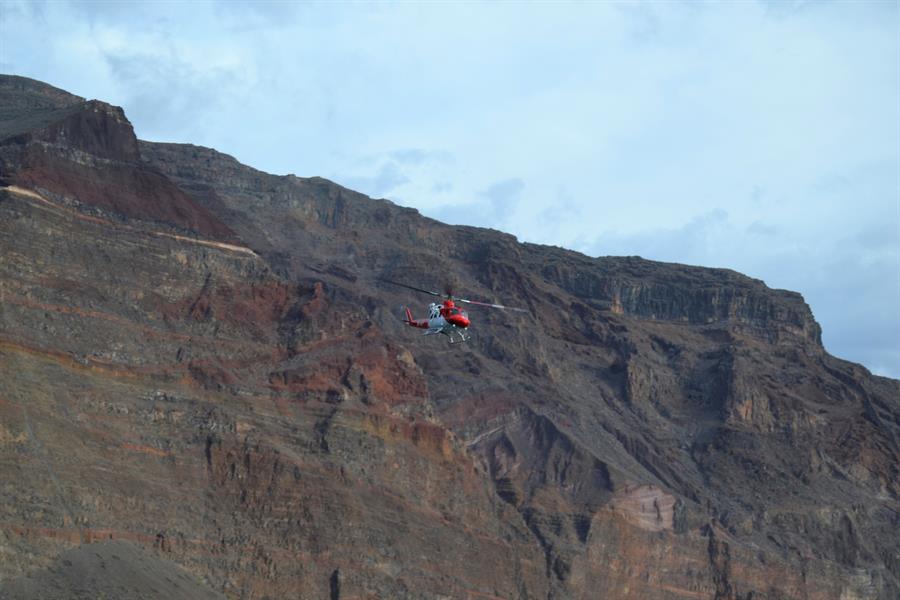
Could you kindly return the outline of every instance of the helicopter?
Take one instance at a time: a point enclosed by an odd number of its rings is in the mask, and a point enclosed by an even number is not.
[[[410,326],[426,330],[424,335],[442,334],[447,336],[451,345],[468,341],[472,337],[468,330],[470,321],[467,313],[455,304],[459,302],[473,305],[519,312],[528,313],[527,309],[517,308],[454,297],[450,287],[445,285],[444,294],[394,281],[381,278],[381,281],[430,295],[445,298],[440,304],[433,302],[429,305],[429,316],[425,319],[414,319],[410,309],[405,307],[405,323]]]

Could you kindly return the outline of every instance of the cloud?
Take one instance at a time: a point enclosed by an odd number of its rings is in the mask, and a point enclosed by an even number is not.
[[[452,160],[452,156],[449,152],[443,151],[428,150],[420,148],[410,148],[392,151],[389,156],[399,163],[409,165],[421,165],[427,162],[444,162]]]
[[[612,231],[607,231],[601,234],[591,243],[582,245],[582,250],[591,255],[637,255],[654,260],[668,261],[697,264],[702,257],[707,262],[712,250],[722,243],[723,238],[732,238],[734,227],[729,221],[728,213],[721,209],[715,209],[694,217],[680,227],[669,229],[660,228],[628,234],[622,234]]]
[[[559,185],[555,192],[555,201],[542,208],[541,212],[538,215],[538,219],[541,224],[541,228],[542,234],[551,240],[558,239],[560,229],[569,221],[578,216],[579,212],[578,206],[575,200],[565,185]]]
[[[752,223],[746,228],[746,232],[752,234],[759,236],[771,236],[776,235],[779,231],[777,227],[765,223],[758,220]]]
[[[846,240],[837,240],[833,245],[824,249],[825,259],[823,266],[816,265],[811,269],[793,268],[792,280],[801,282],[805,289],[805,295],[820,323],[831,325],[823,328],[823,339],[826,349],[839,357],[860,362],[882,375],[900,378],[900,313],[897,302],[900,297],[900,280],[895,276],[887,282],[883,279],[886,273],[900,273],[900,252],[895,251],[876,256],[855,249],[846,251]]]
[[[414,196],[420,193],[443,194],[453,190],[453,183],[439,179],[441,170],[454,161],[454,157],[447,151],[418,148],[402,148],[378,154],[361,155],[353,157],[352,164],[343,172],[332,173],[331,178],[346,186],[374,197],[389,195],[395,200],[399,197]],[[432,175],[427,179],[422,177],[423,171]]]
[[[900,231],[896,222],[884,222],[872,224],[844,241],[851,247],[859,247],[864,249],[877,251],[882,250],[888,251],[895,250],[900,246]]]
[[[424,212],[427,216],[452,224],[466,224],[499,229],[506,223],[520,201],[526,183],[520,178],[515,177],[492,182],[487,188],[480,191],[474,200],[464,203],[445,204],[431,207]]]
[[[144,138],[171,141],[187,141],[204,126],[205,115],[218,109],[217,104],[223,100],[234,75],[227,67],[196,66],[178,58],[174,50],[164,53],[134,53],[125,56],[118,50],[103,50],[102,54],[113,80],[123,89],[127,90],[125,99],[129,117],[141,126]],[[173,90],[168,82],[173,76],[186,83]]]
[[[375,175],[370,177],[358,177],[338,178],[337,180],[345,186],[364,193],[374,198],[381,198],[403,184],[410,180],[403,173],[397,163],[391,161],[382,164]]]
[[[230,0],[216,0],[213,4],[214,13],[228,24],[229,30],[233,32],[245,32],[258,30],[265,31],[286,27],[296,18],[302,6],[289,2],[234,2]]]
[[[519,178],[511,178],[492,183],[488,188],[481,193],[481,196],[488,201],[488,212],[487,216],[493,223],[503,222],[511,212],[515,210],[517,204],[520,200],[521,194],[525,187],[524,182]]]

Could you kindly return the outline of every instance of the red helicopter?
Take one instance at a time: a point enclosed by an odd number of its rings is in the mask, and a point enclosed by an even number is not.
[[[425,329],[425,335],[442,334],[448,336],[450,344],[465,342],[471,338],[468,329],[470,324],[469,315],[454,303],[459,302],[480,306],[527,313],[525,309],[475,301],[454,297],[450,288],[446,286],[444,294],[385,279],[381,279],[384,282],[431,295],[445,298],[441,304],[433,303],[429,304],[429,317],[425,319],[414,319],[409,308],[405,306],[405,323],[413,327]]]

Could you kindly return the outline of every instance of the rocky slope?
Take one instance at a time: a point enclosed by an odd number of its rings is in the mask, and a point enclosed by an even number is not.
[[[195,579],[173,564],[131,543],[119,540],[79,546],[64,552],[48,569],[32,572],[4,584],[4,598],[11,600],[26,600],[38,598],[42,600],[96,600],[100,598],[189,598],[199,600],[224,600],[224,596],[199,585]]]
[[[627,258],[590,258],[560,249],[523,244],[497,231],[444,225],[383,200],[373,200],[326,180],[263,174],[209,148],[140,142],[120,109],[7,75],[0,80],[0,452],[0,585],[50,566],[63,550],[102,540],[127,540],[199,577],[209,591],[235,598],[805,598],[895,598],[900,591],[900,384],[828,355],[821,346],[820,329],[802,298],[735,273]],[[531,315],[471,310],[476,338],[462,349],[421,335],[399,322],[398,306],[428,302],[380,282],[383,277],[436,288],[447,279],[470,297],[518,301]]]

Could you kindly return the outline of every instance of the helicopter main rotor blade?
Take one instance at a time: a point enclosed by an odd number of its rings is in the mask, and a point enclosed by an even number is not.
[[[428,294],[435,296],[442,297],[442,294],[434,291],[431,291],[401,283],[381,278],[381,281],[402,287],[416,291]]]
[[[505,306],[497,304],[486,303],[459,298],[454,298],[455,301],[457,301],[475,305],[494,308],[519,312],[528,313],[529,311],[525,309]]]
[[[527,309],[508,307],[503,305],[488,303],[453,297],[451,287],[446,285],[447,291],[446,295],[438,292],[421,288],[390,280],[383,278],[379,278],[381,281],[416,291],[434,296],[441,297],[445,296],[456,301],[481,306],[519,312],[528,313]]]

